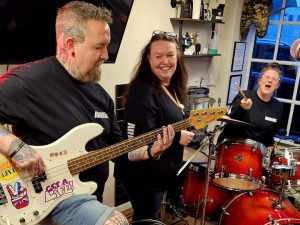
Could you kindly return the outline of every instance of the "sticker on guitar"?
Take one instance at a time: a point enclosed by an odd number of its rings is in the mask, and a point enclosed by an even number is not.
[[[0,182],[3,181],[8,181],[13,179],[18,175],[16,170],[13,166],[12,162],[6,158],[0,156]]]
[[[74,192],[74,188],[73,181],[71,180],[64,179],[61,181],[57,181],[47,186],[46,185],[45,196],[45,202],[47,202],[59,198],[64,195],[69,194]]]
[[[6,186],[8,192],[11,198],[11,201],[14,206],[16,209],[20,209],[25,207],[28,206],[29,202],[29,200],[26,187],[22,186],[20,182],[15,182],[14,184],[10,184]]]

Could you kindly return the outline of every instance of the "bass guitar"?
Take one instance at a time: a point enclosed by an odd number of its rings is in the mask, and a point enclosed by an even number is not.
[[[9,158],[5,155],[0,153],[0,225],[33,225],[38,223],[44,219],[60,202],[72,196],[80,194],[90,194],[94,192],[97,186],[95,182],[81,182],[78,175],[79,173],[104,162],[115,158],[123,154],[139,148],[155,141],[158,133],[162,134],[162,129],[157,129],[107,147],[89,152],[85,151],[85,146],[88,141],[102,133],[103,129],[99,124],[93,123],[87,123],[75,127],[60,138],[51,144],[42,146],[30,146],[34,149],[41,155],[45,164],[45,171],[40,175],[34,178],[26,176],[16,169]],[[176,123],[172,124],[175,132],[191,127],[198,129],[202,128],[226,114],[227,110],[221,107],[219,108],[192,110],[189,117]]]

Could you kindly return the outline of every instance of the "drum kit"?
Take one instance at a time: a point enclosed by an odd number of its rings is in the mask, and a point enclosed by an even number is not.
[[[270,151],[261,143],[248,139],[225,139],[216,146],[213,143],[216,132],[221,130],[224,127],[216,126],[212,132],[208,132],[206,142],[197,150],[185,148],[184,159],[185,163],[179,172],[184,172],[184,180],[182,190],[182,207],[185,212],[195,220],[195,225],[199,220],[201,225],[215,221],[220,225],[263,225],[300,224],[300,208],[295,203],[299,197],[295,195],[300,193],[300,169],[298,169],[300,162],[300,147],[288,148]],[[242,126],[251,126],[251,124],[236,120],[231,119],[225,116],[218,120]],[[205,151],[204,146],[209,146]],[[293,187],[293,195],[290,194]]]

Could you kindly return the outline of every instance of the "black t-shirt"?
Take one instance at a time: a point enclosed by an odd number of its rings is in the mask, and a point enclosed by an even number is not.
[[[103,133],[90,141],[85,147],[88,151],[102,148],[106,146],[122,140],[121,132],[115,118],[113,101],[104,89],[97,83],[84,84],[74,79],[64,68],[55,57],[50,57],[45,59],[23,65],[9,71],[0,78],[0,122],[14,124],[18,134],[27,144],[34,145],[44,145],[52,143],[73,128],[78,125],[90,122],[100,124],[104,129]],[[104,188],[104,184],[108,177],[108,164],[107,162],[92,169],[93,173],[86,171],[84,177],[81,173],[82,180],[95,180],[102,190]],[[73,140],[76,141],[89,141],[87,140]]]
[[[261,100],[258,96],[256,91],[245,91],[245,95],[252,100],[252,106],[250,110],[245,110],[240,106],[240,102],[242,98],[240,95],[236,95],[232,103],[232,107],[230,111],[229,116],[234,119],[240,120],[254,125],[255,126],[233,125],[229,123],[225,126],[223,131],[218,138],[218,142],[220,142],[226,138],[245,138],[260,142],[266,146],[273,146],[274,138],[275,131],[277,130],[281,120],[283,109],[283,105],[277,99],[273,98],[268,102]]]
[[[182,120],[184,116],[181,110],[162,89],[156,89],[150,84],[144,81],[138,81],[133,87],[127,99],[125,112],[126,122],[125,126],[128,131],[129,136],[135,136]],[[126,185],[140,190],[145,189],[162,191],[172,185],[175,180],[177,172],[182,161],[183,151],[183,146],[179,144],[180,132],[177,132],[175,136],[173,143],[161,156],[160,160],[149,160],[134,162],[129,162],[127,154],[116,161],[115,170],[115,177],[119,179]]]

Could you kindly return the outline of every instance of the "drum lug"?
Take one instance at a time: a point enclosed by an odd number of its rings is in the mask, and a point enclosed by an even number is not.
[[[262,181],[263,186],[264,185],[266,180],[266,177],[264,176],[261,177]]]
[[[263,157],[263,167],[267,169],[268,171],[270,163],[271,159],[271,151],[267,151],[266,155]]]
[[[252,177],[252,173],[253,169],[251,168],[249,168],[248,172],[250,179]]]
[[[226,169],[226,165],[222,165],[221,168],[221,177],[224,177],[225,169]]]
[[[229,214],[226,210],[226,207],[222,206],[222,210],[225,215],[230,216],[230,212]]]
[[[299,162],[294,159],[292,159],[291,158],[290,163],[293,169],[291,171],[291,176],[295,176],[296,175],[297,167],[299,164]]]
[[[256,146],[252,146],[251,154],[252,153],[253,155],[256,151],[257,146],[256,148]]]
[[[247,193],[252,197],[253,197],[253,193],[254,192],[250,191]]]
[[[272,224],[273,225],[281,225],[273,219],[271,215],[268,215],[268,219]]]
[[[206,202],[213,203],[214,200],[211,198],[207,198]]]

